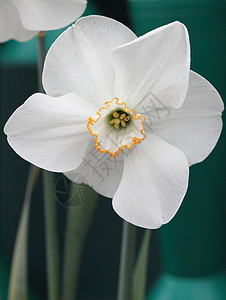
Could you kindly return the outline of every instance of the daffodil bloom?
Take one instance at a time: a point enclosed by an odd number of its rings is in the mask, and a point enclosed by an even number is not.
[[[42,31],[59,29],[64,27],[71,23],[81,16],[86,7],[86,0],[12,0],[0,0],[0,42],[4,42],[13,39],[20,41],[26,41],[34,37],[37,33],[37,31]]]
[[[34,94],[12,114],[5,127],[9,144],[22,158],[40,167],[51,171],[62,172],[73,181],[79,183],[84,182],[104,196],[113,198],[113,208],[122,218],[135,225],[147,228],[157,228],[166,223],[174,216],[182,202],[188,186],[189,166],[205,159],[215,146],[222,128],[221,113],[223,109],[223,103],[218,93],[210,83],[194,72],[190,71],[190,48],[187,30],[183,24],[175,22],[156,29],[138,38],[131,30],[122,24],[111,19],[99,16],[90,16],[79,20],[59,37],[49,50],[44,66],[43,77],[44,88],[47,94]]]

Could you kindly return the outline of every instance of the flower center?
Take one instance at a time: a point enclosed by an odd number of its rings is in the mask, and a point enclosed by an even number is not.
[[[120,128],[121,127],[125,128],[128,125],[131,118],[129,114],[122,110],[117,110],[119,111],[114,111],[111,115],[111,121],[110,119],[109,124],[113,125],[116,130]]]
[[[118,98],[115,98],[110,101],[105,103],[107,105],[102,108],[97,112],[97,116],[93,118],[89,118],[89,123],[88,121],[87,127],[91,134],[95,136],[95,148],[104,153],[109,152],[112,158],[119,154],[120,149],[122,152],[125,147],[129,149],[136,144],[140,144],[145,138],[144,129],[144,125],[145,119],[142,115],[136,114],[134,110],[128,109],[125,103],[123,102],[120,103]]]

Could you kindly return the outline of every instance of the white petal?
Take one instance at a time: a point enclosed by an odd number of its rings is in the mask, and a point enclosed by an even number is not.
[[[162,113],[158,115],[158,119],[152,117],[153,124],[152,129],[154,134],[159,136],[169,143],[181,149],[187,157],[190,165],[197,163],[203,160],[208,156],[215,146],[221,133],[222,126],[221,113],[223,110],[223,103],[218,93],[212,85],[202,77],[191,71],[190,76],[188,92],[184,104],[180,109],[176,110],[171,109],[165,114],[163,110]]]
[[[146,228],[157,228],[171,220],[180,206],[187,189],[189,170],[188,163],[186,158],[182,151],[168,144],[159,138],[153,135],[146,135],[145,141],[131,149],[127,156],[124,156],[124,169],[122,179],[118,189],[113,199],[113,208],[123,219],[135,225]]]
[[[68,94],[61,97],[55,98],[41,94],[34,94],[21,106],[15,111],[6,124],[4,130],[8,137],[8,141],[11,146],[21,157],[37,166],[51,171],[62,172],[72,170],[79,166],[85,154],[86,149],[91,136],[87,128],[88,117],[95,111],[91,105],[83,99],[73,94]]]
[[[35,36],[37,32],[31,31],[28,30],[24,28],[21,22],[18,12],[16,8],[10,0],[1,0],[0,19],[0,42],[5,42],[11,39],[13,39],[17,40],[21,42],[27,41]]]
[[[127,44],[112,50],[111,54],[116,70],[116,84],[115,82],[116,96],[122,101],[126,101],[129,108],[134,108],[138,113],[146,100],[149,104],[149,98],[157,98],[156,105],[159,106],[159,101],[170,107],[177,108],[181,106],[185,98],[188,85],[190,62],[190,52],[189,39],[186,27],[179,22],[175,22],[159,28],[150,32]]]
[[[62,34],[51,47],[47,55],[44,67],[43,78],[43,83],[47,94],[54,96],[61,95],[69,92],[73,92],[96,105],[98,109],[103,106],[105,102],[114,98],[114,79],[115,77],[114,68],[109,57],[109,52],[112,48],[132,40],[135,36],[132,31],[122,24],[109,18],[98,16],[91,16],[80,19],[71,27]]]
[[[106,197],[112,198],[116,191],[119,185],[121,179],[123,168],[123,155],[122,151],[117,157],[112,158],[109,153],[102,153],[94,147],[95,143],[92,140],[89,144],[86,155],[81,165],[76,169],[72,171],[64,173],[70,180],[79,184],[82,183],[86,184],[90,186],[97,192],[102,195]]]
[[[87,1],[85,0],[60,0],[56,1],[50,0],[12,0],[19,12],[24,27],[30,30],[35,30],[39,31],[44,30],[53,30],[65,27],[74,21],[83,14],[84,10],[85,10]]]

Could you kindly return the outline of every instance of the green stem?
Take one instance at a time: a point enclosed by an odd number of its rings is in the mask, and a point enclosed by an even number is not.
[[[48,300],[60,300],[60,274],[59,251],[59,247],[57,229],[57,211],[55,197],[54,189],[55,185],[54,174],[50,172],[43,171],[43,178],[44,200],[44,207],[45,225],[46,247],[47,269],[48,298]],[[45,58],[46,51],[45,38],[45,31],[40,31],[37,36],[38,56],[38,65],[37,63],[38,71],[38,83],[40,92],[44,92],[42,84],[42,74],[43,66]]]
[[[151,230],[146,228],[143,239],[137,258],[133,274],[132,296],[131,299],[134,300],[144,300],[145,298],[146,289],[147,273],[148,260],[149,250],[149,246],[151,234]]]
[[[59,260],[59,247],[57,231],[57,211],[56,202],[54,194],[55,181],[54,179],[55,177],[53,173],[47,171],[43,171],[43,177],[44,199],[45,226],[46,246],[47,268],[48,297],[49,300],[59,300],[60,290],[60,284],[59,273],[60,269]]]
[[[42,74],[43,68],[46,52],[46,46],[45,33],[44,31],[40,31],[37,35],[37,41],[38,59],[37,67],[38,73],[38,88],[39,92],[43,93],[44,91],[42,83]]]
[[[86,236],[92,220],[96,206],[98,198],[98,194],[88,187],[83,185],[72,184],[71,189],[71,197],[80,197],[86,189],[88,196],[86,202],[80,200],[81,206],[77,207],[72,207],[68,209],[65,231],[64,253],[63,264],[63,291],[62,300],[75,300],[77,296],[78,283],[82,252]]]
[[[131,299],[132,287],[132,279],[134,264],[135,255],[136,241],[136,227],[128,222],[124,221],[123,224],[122,244],[121,249],[120,269],[119,274],[118,295],[117,300],[129,300]]]

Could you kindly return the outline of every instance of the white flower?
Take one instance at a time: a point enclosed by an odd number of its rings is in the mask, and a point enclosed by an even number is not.
[[[42,31],[59,29],[64,27],[71,23],[81,16],[85,9],[87,1],[85,0],[0,0],[0,42],[4,42],[13,39],[20,41],[26,41],[34,37],[37,33],[37,31]]]
[[[59,37],[49,50],[44,66],[43,81],[47,94],[34,94],[12,114],[5,127],[9,144],[22,158],[42,168],[57,172],[64,172],[67,177],[74,181],[87,183],[102,195],[113,198],[113,209],[125,220],[139,226],[149,228],[157,228],[171,219],[179,208],[187,189],[189,170],[189,166],[205,159],[215,146],[222,128],[221,113],[224,106],[219,95],[212,85],[203,78],[190,70],[190,50],[188,34],[185,26],[177,21],[152,31],[138,38],[127,27],[111,19],[99,16],[90,16],[79,20]]]

